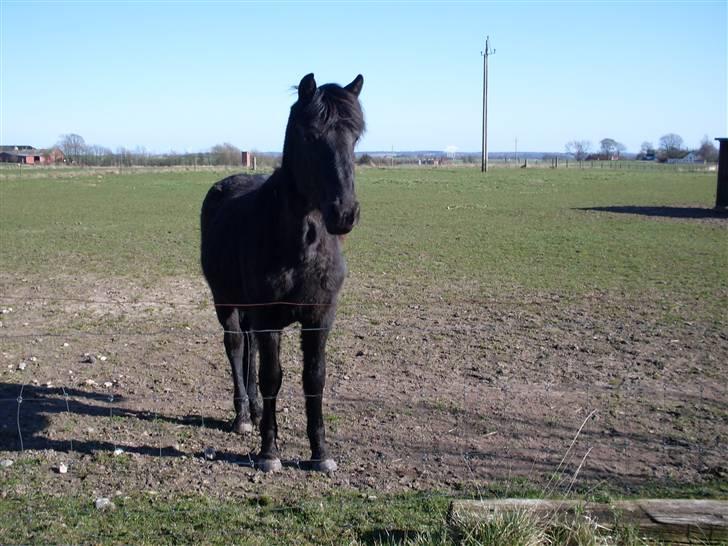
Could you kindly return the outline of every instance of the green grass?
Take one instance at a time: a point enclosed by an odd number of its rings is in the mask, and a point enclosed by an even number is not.
[[[705,295],[724,281],[728,255],[725,249],[725,228],[689,222],[665,221],[624,214],[606,214],[578,209],[600,206],[629,205],[678,205],[711,206],[715,189],[715,175],[679,173],[649,173],[620,171],[494,170],[485,177],[472,170],[414,170],[386,171],[370,170],[359,176],[359,191],[363,205],[362,224],[351,238],[349,253],[353,271],[362,268],[372,274],[403,275],[406,282],[428,285],[457,281],[476,281],[483,287],[507,288],[582,293],[595,289],[671,292],[692,296]]]
[[[427,545],[517,546],[532,545],[612,545],[639,546],[647,544],[631,527],[619,527],[610,534],[579,513],[542,520],[528,512],[520,511],[501,514],[489,521],[473,522],[448,521],[449,497],[437,494],[413,493],[381,496],[343,494],[318,498],[276,502],[264,495],[241,499],[213,499],[201,496],[177,497],[173,499],[141,494],[114,498],[115,510],[97,510],[92,499],[70,494],[56,497],[36,495],[18,497],[11,494],[0,500],[0,540],[3,544],[40,543],[169,544],[173,543],[238,544],[305,544],[358,545],[369,544],[422,546]]]
[[[577,209],[613,205],[711,205],[715,186],[714,174],[695,173],[565,170],[495,170],[484,177],[476,170],[363,169],[358,174],[358,187],[363,210],[361,224],[347,240],[346,250],[351,270],[364,277],[399,276],[399,286],[415,290],[434,285],[444,291],[449,283],[476,283],[490,291],[506,288],[581,293],[596,289],[669,292],[690,298],[708,296],[724,281],[728,263],[724,227],[691,222],[665,221],[624,214],[607,214]],[[207,189],[223,173],[199,172],[110,174],[64,178],[0,180],[0,224],[4,269],[21,274],[75,274],[81,271],[107,276],[162,277],[172,275],[198,276],[198,210]]]
[[[0,543],[68,543],[91,542],[116,543],[143,543],[268,544],[273,536],[277,544],[344,544],[359,541],[374,543],[378,537],[432,533],[443,528],[449,500],[440,496],[412,495],[370,500],[365,497],[351,495],[310,500],[298,500],[289,504],[275,504],[266,496],[244,500],[224,501],[195,496],[172,500],[141,495],[114,499],[116,510],[100,511],[95,508],[92,499],[69,496],[58,497],[8,498],[0,500]]]

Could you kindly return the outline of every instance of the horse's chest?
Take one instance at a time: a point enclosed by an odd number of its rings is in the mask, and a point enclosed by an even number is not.
[[[338,238],[328,234],[320,223],[310,220],[305,223],[296,248],[295,259],[274,272],[269,279],[275,287],[275,291],[281,295],[285,295],[297,300],[310,301],[328,300],[331,295],[335,295],[341,287],[346,273],[346,265],[340,250]]]

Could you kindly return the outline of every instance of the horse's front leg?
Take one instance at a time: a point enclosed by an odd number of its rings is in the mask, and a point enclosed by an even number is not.
[[[312,455],[308,465],[311,470],[330,472],[336,470],[337,466],[334,460],[329,457],[326,446],[324,425],[322,411],[322,399],[326,376],[325,347],[328,335],[328,324],[304,324],[302,329],[301,338],[304,362],[303,371],[303,385],[304,389],[307,420],[307,429]]]
[[[257,461],[257,467],[266,472],[273,472],[282,468],[278,452],[277,441],[276,400],[281,385],[282,375],[279,358],[280,354],[280,333],[265,332],[256,334],[260,361],[259,372],[260,389],[263,399],[263,410],[260,424],[261,448]]]

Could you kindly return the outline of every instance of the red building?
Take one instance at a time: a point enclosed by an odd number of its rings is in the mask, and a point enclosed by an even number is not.
[[[49,164],[62,163],[66,160],[63,153],[59,148],[45,149],[37,149],[31,146],[19,145],[0,146],[0,162],[7,163],[32,164]]]

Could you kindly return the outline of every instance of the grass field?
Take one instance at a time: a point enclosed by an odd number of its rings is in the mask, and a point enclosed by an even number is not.
[[[693,222],[647,221],[638,214],[604,214],[583,209],[624,205],[710,207],[714,199],[715,177],[713,173],[529,170],[495,170],[485,178],[473,169],[391,170],[363,169],[358,176],[358,193],[364,206],[361,224],[347,241],[347,256],[352,272],[378,280],[382,275],[401,275],[402,281],[446,288],[447,283],[478,284],[483,292],[516,289],[582,294],[595,289],[661,293],[689,297],[707,296],[726,279],[725,225]],[[3,181],[1,208],[5,270],[25,274],[37,273],[74,274],[84,271],[106,276],[145,276],[153,280],[163,276],[198,275],[198,215],[201,199],[219,173],[167,172],[120,176],[113,174],[54,179],[17,179]]]
[[[239,441],[222,429],[230,415],[229,380],[208,295],[198,269],[198,211],[205,192],[224,172],[58,173],[37,170],[0,178],[0,288],[2,363],[0,370],[0,457],[16,464],[0,471],[0,542],[266,542],[273,536],[286,543],[449,543],[445,520],[448,498],[465,496],[564,495],[583,498],[640,495],[728,497],[728,476],[723,453],[728,432],[725,377],[728,372],[728,217],[712,211],[716,174],[614,170],[495,169],[486,176],[472,169],[365,169],[356,174],[363,219],[344,244],[350,272],[330,346],[327,424],[342,470],[333,478],[305,475],[291,467],[272,479],[234,464],[256,440]],[[305,453],[295,345],[285,350],[287,412],[281,427],[286,453]],[[577,429],[593,409],[597,412],[567,462],[569,473],[557,467]],[[41,402],[22,417],[15,399],[21,385]],[[93,497],[114,496],[116,512],[96,512]],[[109,356],[91,367],[78,362],[85,352]],[[220,460],[206,463],[200,454],[206,445],[215,445]],[[105,379],[122,406],[110,412]],[[121,444],[131,457],[115,460],[109,452]],[[71,461],[68,476],[54,471],[61,460]],[[19,451],[16,414],[24,433],[24,453]],[[587,462],[578,477],[574,472],[583,454]],[[71,410],[60,403],[70,394]],[[203,415],[202,428],[191,422]]]

